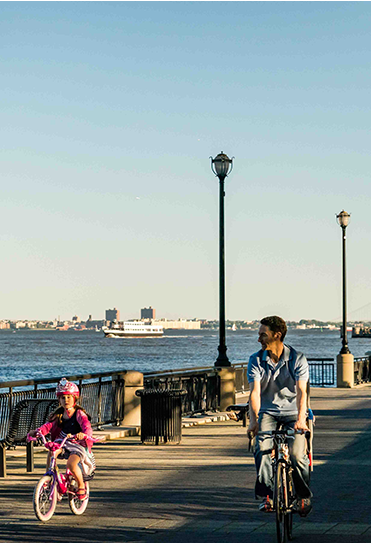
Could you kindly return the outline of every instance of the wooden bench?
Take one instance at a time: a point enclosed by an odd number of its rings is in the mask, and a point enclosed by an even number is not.
[[[27,472],[34,472],[34,442],[27,442],[27,435],[29,431],[37,428],[47,422],[50,415],[59,405],[58,399],[42,399],[25,399],[18,402],[12,411],[7,436],[2,440],[0,440],[0,477],[6,477],[6,449],[11,446],[26,445],[26,468]]]

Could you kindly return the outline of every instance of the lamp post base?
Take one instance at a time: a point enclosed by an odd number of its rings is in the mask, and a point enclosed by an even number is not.
[[[231,364],[226,354],[227,348],[226,346],[220,346],[222,345],[218,346],[218,350],[219,354],[214,365],[216,367],[231,367]]]
[[[350,353],[340,353],[337,357],[337,388],[354,388],[354,356]]]

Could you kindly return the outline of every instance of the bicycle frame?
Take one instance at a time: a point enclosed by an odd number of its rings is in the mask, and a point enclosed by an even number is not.
[[[67,494],[68,490],[68,486],[73,476],[70,470],[67,468],[65,474],[60,473],[57,463],[57,458],[66,441],[74,437],[75,436],[66,436],[59,445],[54,442],[49,442],[46,440],[44,435],[40,434],[37,436],[42,439],[44,447],[48,450],[51,455],[49,465],[44,475],[51,476],[53,477],[53,486],[51,494],[51,500],[56,490],[61,495]]]
[[[289,446],[288,441],[295,438],[296,433],[302,434],[304,432],[292,429],[284,430],[260,431],[259,435],[272,438],[273,444],[271,455],[271,462],[273,474],[274,486],[273,509],[276,514],[277,538],[278,543],[285,543],[292,538],[292,520],[293,508],[295,501],[295,495],[292,474],[293,469],[289,452]],[[305,432],[307,439],[309,439],[310,432]]]

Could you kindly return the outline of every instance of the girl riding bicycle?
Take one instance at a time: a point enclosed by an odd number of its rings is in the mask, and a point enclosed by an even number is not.
[[[95,470],[95,462],[93,454],[91,450],[93,442],[92,437],[92,430],[90,422],[91,418],[81,406],[76,403],[80,395],[80,391],[77,385],[63,378],[57,386],[56,393],[60,406],[50,417],[49,422],[34,430],[29,433],[30,437],[35,437],[38,432],[46,436],[49,432],[53,441],[62,441],[64,437],[69,434],[76,434],[76,441],[66,441],[65,445],[60,450],[59,457],[67,460],[67,467],[72,473],[78,485],[78,489],[75,495],[81,500],[86,500],[86,494],[84,480],[88,480],[92,478]],[[49,465],[50,457],[50,452],[48,458],[47,465]]]

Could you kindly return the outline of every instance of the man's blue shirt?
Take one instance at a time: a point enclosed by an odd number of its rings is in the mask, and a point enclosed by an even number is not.
[[[247,373],[249,383],[259,380],[261,384],[261,404],[260,413],[266,413],[283,416],[290,415],[297,415],[296,394],[296,381],[308,381],[309,377],[308,363],[303,353],[298,352],[290,346],[284,345],[284,350],[277,364],[271,360],[268,351],[261,350],[250,356]]]

